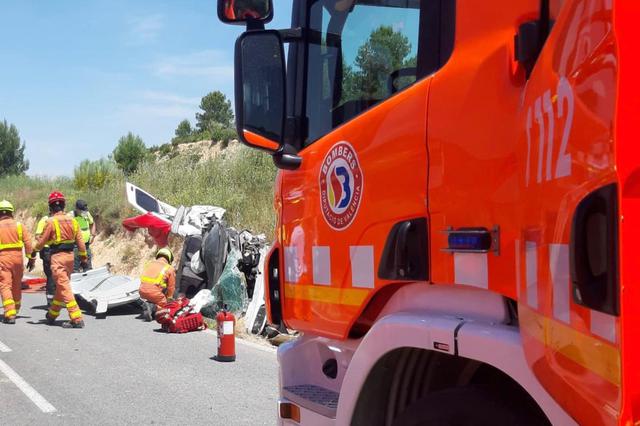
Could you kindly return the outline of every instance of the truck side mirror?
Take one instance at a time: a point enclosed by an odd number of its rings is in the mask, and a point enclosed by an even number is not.
[[[249,21],[264,23],[270,22],[273,16],[273,7],[272,0],[218,0],[218,16],[221,21],[230,24],[245,24],[251,22]]]
[[[283,141],[286,110],[286,93],[284,51],[282,39],[278,31],[272,30],[265,31],[251,31],[243,33],[236,42],[235,49],[235,98],[236,120],[237,129],[240,140],[247,145],[274,153],[279,149]]]

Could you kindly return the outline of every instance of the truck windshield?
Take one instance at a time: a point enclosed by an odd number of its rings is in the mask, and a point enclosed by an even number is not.
[[[376,104],[416,81],[416,62],[419,36],[420,0],[317,0],[309,6],[309,34],[306,111],[308,126],[307,145]]]

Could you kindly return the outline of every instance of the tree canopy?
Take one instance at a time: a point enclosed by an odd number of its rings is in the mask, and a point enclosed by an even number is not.
[[[175,131],[175,136],[179,138],[182,138],[190,136],[193,132],[193,130],[190,122],[186,119],[182,120],[184,121],[181,121]]]
[[[201,131],[211,130],[215,123],[228,127],[233,123],[234,117],[231,107],[231,103],[221,91],[215,91],[208,94],[202,98],[200,106],[199,106],[203,113],[197,113],[196,116],[198,130]]]
[[[117,146],[113,152],[113,160],[117,163],[119,167],[127,176],[136,171],[141,162],[147,157],[148,151],[143,141],[139,136],[129,132],[127,135],[120,138]]]
[[[385,98],[387,94],[387,80],[394,71],[407,67],[415,66],[416,57],[407,58],[411,51],[411,44],[407,36],[399,32],[394,31],[391,26],[380,26],[372,32],[366,42],[359,47],[353,65],[344,65],[343,70],[343,101],[362,98],[379,99]]]
[[[0,176],[25,174],[29,167],[29,162],[24,157],[25,143],[21,141],[18,130],[13,124],[8,124],[5,120],[0,123]]]

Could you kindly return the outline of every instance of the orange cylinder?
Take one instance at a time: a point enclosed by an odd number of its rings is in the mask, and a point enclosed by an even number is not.
[[[224,309],[218,313],[216,317],[217,325],[217,354],[215,358],[217,361],[226,362],[232,362],[236,360],[235,347],[235,318],[233,314]]]

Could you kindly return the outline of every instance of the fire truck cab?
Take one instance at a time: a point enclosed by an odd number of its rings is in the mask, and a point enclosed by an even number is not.
[[[275,184],[276,234],[265,283],[270,321],[301,332],[301,337],[279,348],[280,380],[279,420],[280,424],[357,425],[487,424],[630,425],[640,420],[639,340],[640,270],[632,261],[640,235],[640,176],[635,119],[640,101],[636,44],[640,37],[640,5],[625,0],[292,0],[291,29],[265,30],[275,11],[270,0],[218,0],[219,19],[248,27],[236,42],[236,121],[241,141],[269,153],[280,170]]]

